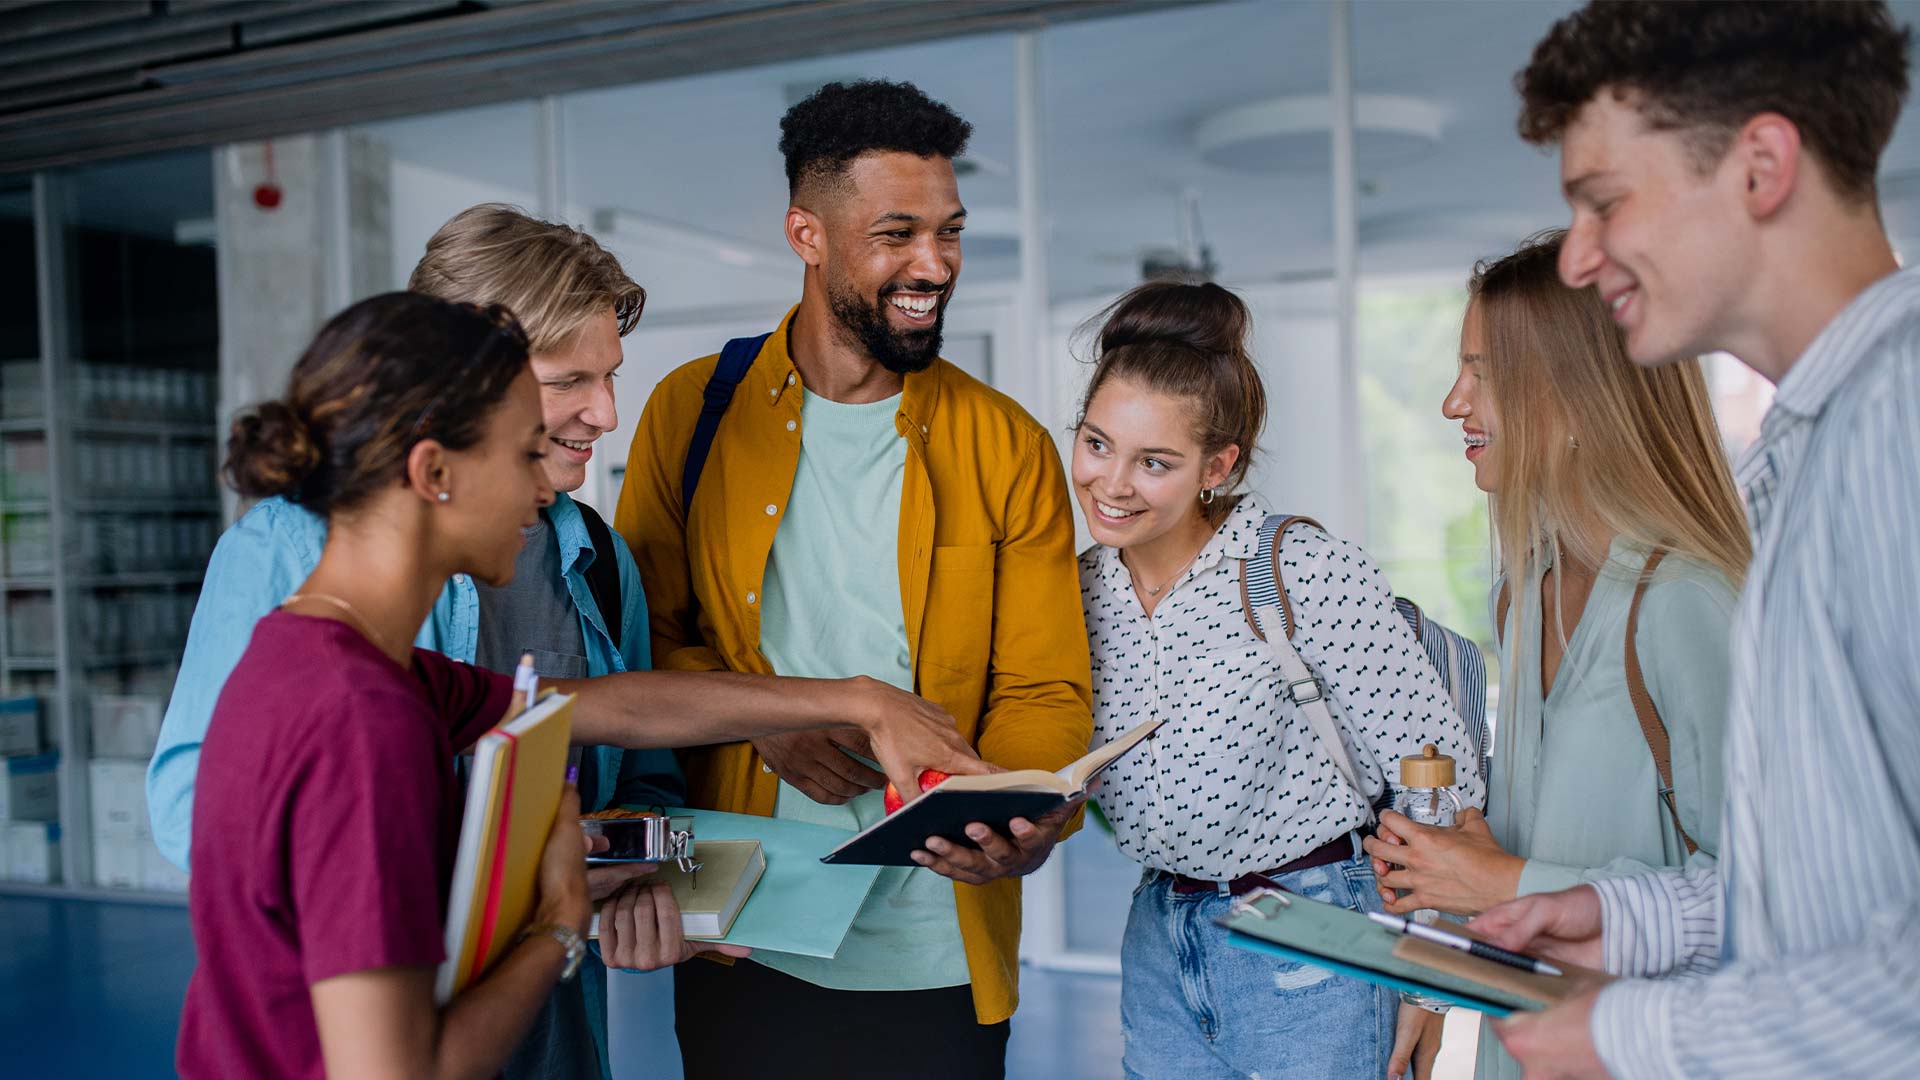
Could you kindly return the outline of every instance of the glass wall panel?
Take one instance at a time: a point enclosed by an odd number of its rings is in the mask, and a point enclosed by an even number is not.
[[[35,396],[30,368],[9,357],[4,393],[5,647],[0,654],[10,692],[30,698],[11,707],[39,713],[40,724],[0,723],[15,737],[0,765],[24,781],[12,793],[40,792],[37,778],[60,781],[50,803],[31,797],[6,806],[11,851],[37,850],[34,833],[63,856],[64,866],[32,859],[9,867],[9,877],[151,891],[183,891],[186,878],[161,858],[148,832],[143,779],[173,679],[200,579],[221,525],[216,476],[218,310],[210,158],[204,149],[41,174],[36,206],[55,242],[42,281],[57,321],[37,373],[55,388],[51,396]]]
[[[377,174],[384,169],[387,180],[384,230],[388,236],[391,265],[383,288],[403,289],[428,240],[447,220],[464,208],[483,202],[505,202],[538,214],[541,210],[541,176],[545,165],[540,155],[539,106],[530,100],[372,123],[349,129],[349,151],[356,171]],[[365,201],[353,210],[356,227],[378,225],[376,201],[363,190],[354,193]]]
[[[1357,317],[1361,416],[1369,465],[1368,501],[1371,551],[1398,594],[1413,598],[1429,616],[1477,640],[1491,661],[1498,650],[1487,613],[1490,567],[1486,498],[1473,484],[1471,466],[1464,458],[1458,428],[1441,417],[1441,402],[1455,378],[1461,319],[1466,302],[1463,274],[1459,281],[1373,281],[1361,290]],[[1497,672],[1489,671],[1490,680],[1497,688]]]
[[[37,315],[38,295],[33,225],[32,190],[30,177],[0,178],[0,288],[9,299],[0,313],[0,362],[10,363],[37,359],[40,352]],[[16,405],[0,409],[0,416],[11,417],[19,415]],[[9,392],[6,399],[11,402],[28,398],[22,387],[19,393]],[[4,372],[0,372],[0,387],[6,386]]]
[[[1362,428],[1368,461],[1369,549],[1399,593],[1415,598],[1432,616],[1482,642],[1491,655],[1494,643],[1486,602],[1490,567],[1485,503],[1462,456],[1457,425],[1441,417],[1441,400],[1454,379],[1466,276],[1476,259],[1510,250],[1523,236],[1566,222],[1555,159],[1522,143],[1513,132],[1517,105],[1511,78],[1551,23],[1573,7],[1569,3],[1431,5],[1390,1],[1354,6],[1357,176],[1361,282],[1356,343]]]
[[[1254,353],[1269,389],[1269,422],[1247,484],[1277,509],[1316,516],[1338,531],[1348,531],[1334,509],[1341,489],[1325,450],[1339,429],[1333,310],[1327,111],[1329,7],[1323,4],[1228,3],[1189,7],[1052,28],[1043,33],[1042,109],[1051,322],[1049,363],[1056,377],[1052,426],[1063,431],[1077,418],[1091,352],[1088,321],[1127,289],[1148,279],[1214,280],[1237,291],[1254,313]],[[1139,866],[1119,852],[1103,819],[1090,818],[1087,829],[1061,849],[1065,949],[1077,963],[1114,962]],[[1275,132],[1261,134],[1266,112],[1279,112]]]
[[[183,890],[186,876],[161,859],[147,832],[144,777],[202,576],[221,525],[217,475],[220,431],[215,421],[219,337],[210,156],[199,150],[75,170],[65,178],[68,310],[74,312],[61,395],[68,429],[59,482],[73,494],[64,545],[72,589],[67,607],[75,646],[68,670],[86,704],[72,730],[87,732],[91,864],[78,870],[99,886]]]
[[[51,759],[44,753],[53,741],[42,703],[58,701],[56,674],[50,661],[55,638],[52,595],[40,579],[49,575],[52,555],[51,519],[46,500],[48,476],[44,357],[39,331],[39,293],[32,179],[21,176],[0,181],[0,289],[12,300],[0,310],[0,581],[5,581],[0,601],[0,760],[10,782],[19,770],[24,807],[15,808],[12,788],[0,818],[0,852],[20,851],[22,857],[0,864],[0,880],[52,885],[62,879],[57,843],[58,783]]]

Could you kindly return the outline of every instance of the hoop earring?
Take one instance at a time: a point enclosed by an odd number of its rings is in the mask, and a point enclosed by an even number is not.
[[[443,490],[438,493],[437,496],[438,501],[444,503],[450,501],[451,497],[450,492]]]
[[[1199,501],[1202,506],[1211,506],[1219,495],[1219,488],[1207,488],[1200,491],[1199,496]]]

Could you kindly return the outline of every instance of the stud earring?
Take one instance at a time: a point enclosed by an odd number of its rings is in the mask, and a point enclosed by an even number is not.
[[[451,496],[450,492],[442,490],[437,495],[437,500],[443,503],[450,501]]]
[[[1570,435],[1568,438],[1568,448],[1578,450],[1580,444],[1578,442],[1576,437]]]

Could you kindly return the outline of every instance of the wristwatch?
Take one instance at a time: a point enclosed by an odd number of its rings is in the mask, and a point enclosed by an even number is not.
[[[515,940],[516,944],[531,937],[547,936],[559,943],[565,950],[565,965],[560,977],[562,982],[572,980],[586,955],[586,946],[580,934],[571,927],[556,923],[540,923],[528,927],[519,934]]]

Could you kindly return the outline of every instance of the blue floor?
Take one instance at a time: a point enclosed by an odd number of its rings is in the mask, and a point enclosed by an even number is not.
[[[171,1064],[181,1001],[195,960],[185,907],[0,896],[0,1047],[6,1076],[24,1078],[160,1077],[173,1075]]]
[[[0,1061],[0,1074],[12,1079],[169,1077],[180,1005],[195,960],[185,907],[0,895]],[[1022,1008],[1013,1021],[1008,1063],[1009,1080],[1103,1080],[1120,1075],[1119,987],[1117,978],[1027,971],[1022,972]]]

